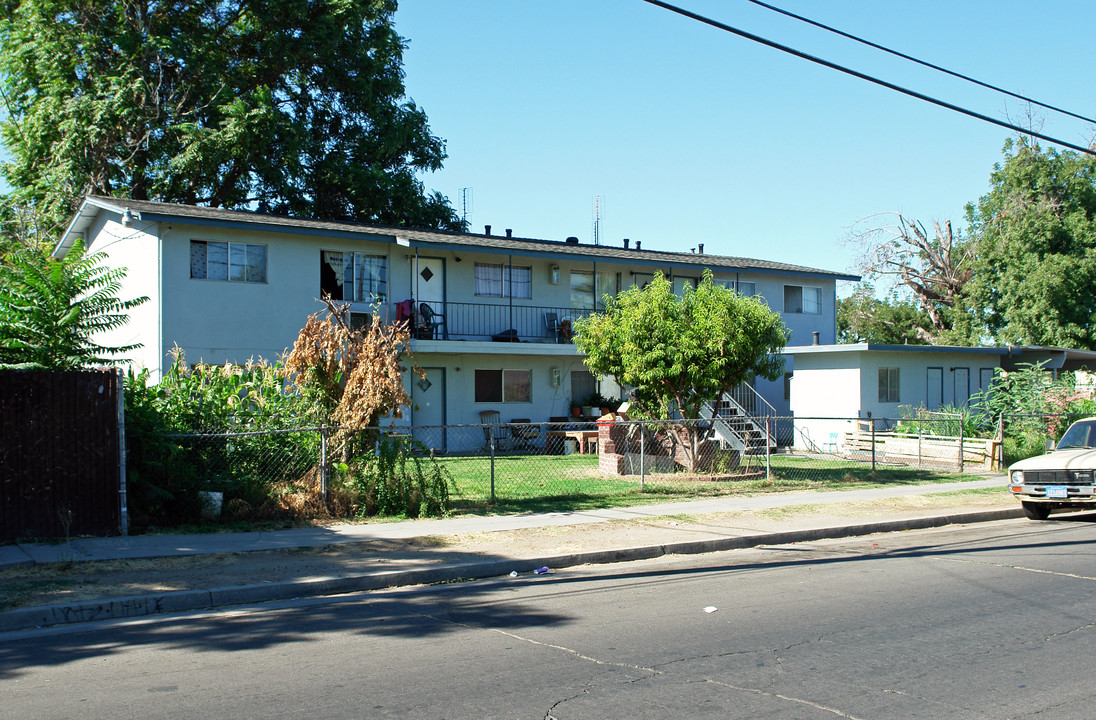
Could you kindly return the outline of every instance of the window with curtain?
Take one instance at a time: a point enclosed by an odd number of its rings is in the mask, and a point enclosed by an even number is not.
[[[267,245],[227,242],[219,242],[199,240],[191,240],[190,245],[191,264],[189,276],[193,279],[220,280],[225,281],[255,283],[265,283],[267,279]]]
[[[821,289],[816,287],[809,287],[786,285],[784,289],[784,312],[794,314],[821,314]]]
[[[476,296],[489,297],[510,297],[520,299],[531,299],[532,271],[531,266],[512,266],[503,264],[481,263],[476,262],[474,269],[474,292]]]
[[[384,304],[387,300],[387,257],[351,252],[321,251],[321,292],[337,300]]]
[[[604,295],[614,297],[618,294],[619,278],[619,274],[615,272],[597,272],[597,284],[596,291],[598,308],[603,308],[604,304]]]
[[[580,271],[571,270],[570,275],[571,307],[578,309],[593,309],[595,297],[594,294],[594,272]]]
[[[476,369],[474,375],[474,402],[485,402],[526,403],[531,402],[531,370],[523,369],[508,369],[504,370]]]

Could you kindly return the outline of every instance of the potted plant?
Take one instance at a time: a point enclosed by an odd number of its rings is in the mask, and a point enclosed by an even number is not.
[[[571,407],[571,413],[572,417],[576,418],[580,417],[582,408],[580,403],[577,400],[572,402]]]

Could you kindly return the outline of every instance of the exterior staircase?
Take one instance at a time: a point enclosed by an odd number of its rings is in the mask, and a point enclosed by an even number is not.
[[[711,420],[714,433],[723,444],[745,455],[763,455],[774,450],[777,445],[775,435],[775,409],[748,384],[743,384],[717,402],[706,404],[701,412],[702,417]]]

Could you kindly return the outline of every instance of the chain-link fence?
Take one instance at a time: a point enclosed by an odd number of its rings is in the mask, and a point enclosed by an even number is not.
[[[374,428],[353,432],[331,427],[240,433],[176,434],[163,438],[175,447],[171,465],[193,477],[202,491],[222,494],[224,517],[244,519],[390,514],[414,516],[444,511],[568,509],[676,497],[855,487],[870,483],[937,481],[964,472],[998,470],[1002,456],[1001,436],[974,437],[956,416],[892,418],[715,417],[698,421],[642,422],[608,416],[597,422],[503,422],[474,425]]]

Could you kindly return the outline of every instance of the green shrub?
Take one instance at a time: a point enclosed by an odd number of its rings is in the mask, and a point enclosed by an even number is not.
[[[340,463],[337,468],[344,484],[350,487],[358,502],[357,515],[361,517],[377,515],[400,516],[404,517],[441,516],[448,513],[455,486],[449,471],[436,460],[432,453],[424,455],[422,445],[405,436],[387,436],[377,440],[375,452],[362,454],[348,463]]]

